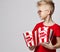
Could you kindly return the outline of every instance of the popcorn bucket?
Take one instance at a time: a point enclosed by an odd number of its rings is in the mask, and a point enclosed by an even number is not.
[[[48,30],[46,34],[43,33],[43,32],[39,34],[43,34],[39,36],[39,35],[38,33],[38,38],[37,42],[38,46],[40,43],[50,43],[48,42],[52,41],[53,35],[53,30],[48,28]]]
[[[29,47],[34,46],[34,43],[32,33],[31,31],[25,31],[27,32],[23,33],[24,39],[26,43],[27,46]]]
[[[24,39],[26,43],[27,47],[36,46],[40,45],[40,43],[50,43],[48,42],[52,41],[53,35],[53,30],[48,28],[47,32],[43,31],[40,31],[40,28],[37,32],[37,30],[33,32],[35,33],[30,32],[32,31],[26,31],[24,34],[23,32]]]
[[[49,43],[51,39],[52,42],[53,34],[53,30],[47,27],[46,26],[47,30],[45,30],[41,31],[40,27],[39,29],[35,31],[33,35],[34,35],[34,44],[38,46],[39,45],[41,44],[39,43]]]

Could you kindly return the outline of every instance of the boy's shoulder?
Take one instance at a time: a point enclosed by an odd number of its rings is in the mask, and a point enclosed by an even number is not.
[[[42,27],[42,23],[44,22],[38,22],[35,26],[33,30],[33,31],[39,29],[37,28]]]
[[[35,29],[40,28],[38,27],[42,27],[43,23],[44,22],[39,22],[35,25]]]
[[[60,32],[60,25],[56,23],[52,26],[50,27],[55,31],[59,30]]]
[[[54,27],[56,28],[56,27],[60,28],[60,25],[56,23],[55,23]]]
[[[35,25],[38,26],[42,26],[43,22],[39,22]]]

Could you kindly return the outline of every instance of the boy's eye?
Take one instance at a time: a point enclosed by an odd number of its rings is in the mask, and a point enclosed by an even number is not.
[[[39,10],[38,13],[41,13],[43,11]]]

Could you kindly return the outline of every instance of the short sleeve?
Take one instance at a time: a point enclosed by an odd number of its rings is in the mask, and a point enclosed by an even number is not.
[[[60,26],[56,26],[54,31],[55,35],[55,36],[60,37]]]

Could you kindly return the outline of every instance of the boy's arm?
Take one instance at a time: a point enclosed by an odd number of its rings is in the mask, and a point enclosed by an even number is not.
[[[52,47],[56,49],[59,48],[60,48],[60,37],[56,37],[57,41],[57,43]]]
[[[60,48],[60,37],[56,37],[57,41],[58,42],[54,45],[52,45],[51,40],[49,44],[43,43],[40,44],[46,48],[51,49],[55,49]]]

